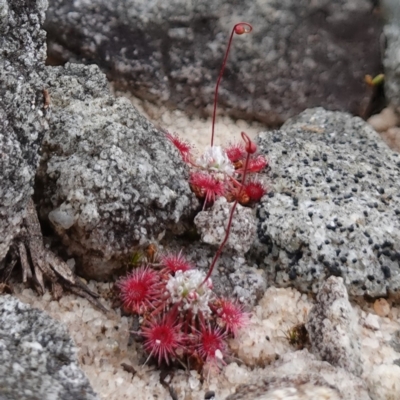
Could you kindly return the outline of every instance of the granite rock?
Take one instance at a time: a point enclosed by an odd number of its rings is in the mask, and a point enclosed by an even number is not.
[[[231,210],[234,203],[228,203],[224,197],[220,197],[215,202],[210,209],[199,212],[195,217],[194,222],[201,236],[201,241],[218,247],[223,241],[226,235],[226,230],[230,216]],[[255,238],[256,232],[256,226],[255,215],[252,209],[248,207],[244,207],[237,203],[232,222],[229,236],[225,246],[226,249],[231,248],[242,255],[249,250]]]
[[[341,368],[336,368],[326,362],[316,360],[315,357],[306,350],[302,350],[294,353],[287,353],[279,360],[264,369],[264,378],[257,378],[256,382],[252,382],[239,386],[235,393],[227,397],[226,400],[243,400],[247,399],[262,400],[277,400],[282,399],[305,400],[317,399],[342,400],[371,400],[364,382],[356,376]]]
[[[78,272],[91,277],[104,278],[129,257],[135,246],[159,240],[166,232],[180,235],[185,229],[185,224],[198,204],[187,184],[187,171],[177,151],[161,132],[157,130],[125,99],[116,99],[110,95],[106,78],[96,66],[70,65],[63,67],[44,67],[46,55],[45,32],[40,29],[45,17],[46,1],[29,2],[25,1],[12,2],[0,1],[0,54],[1,101],[0,110],[0,161],[2,181],[0,187],[0,230],[6,234],[0,238],[0,261],[4,258],[11,242],[18,233],[28,199],[32,195],[35,174],[39,161],[39,147],[43,144],[40,163],[35,182],[35,197],[42,221],[49,221],[68,249],[69,255],[77,258]]]
[[[253,248],[255,257],[260,267],[265,268],[268,281],[278,286],[294,286],[303,292],[317,292],[322,283],[331,275],[343,277],[343,281],[351,297],[364,296],[384,297],[390,294],[400,296],[400,155],[390,150],[374,130],[361,120],[344,113],[326,111],[320,108],[308,110],[284,124],[281,130],[259,134],[259,150],[266,154],[270,162],[270,194],[263,198],[258,208],[258,241]]]
[[[132,254],[136,246],[159,240],[166,234],[182,234],[185,229],[185,224],[198,204],[188,185],[188,172],[177,151],[164,134],[156,129],[124,98],[117,99],[110,95],[105,75],[95,66],[69,64],[64,67],[50,67],[43,74],[43,79],[51,97],[51,113],[49,117],[49,129],[43,140],[42,156],[37,175],[38,202],[41,217],[50,222],[68,250],[78,261],[79,273],[99,279],[107,276]]]
[[[44,313],[31,307],[8,295],[2,295],[0,299],[0,396],[1,400],[32,400],[36,399],[47,400],[55,399],[64,400],[95,400],[99,398],[93,391],[88,380],[79,366],[76,354],[76,349],[64,326],[54,320]]]
[[[0,0],[0,154],[0,262],[4,259],[12,241],[19,232],[24,215],[26,205],[33,192],[33,182],[35,173],[39,160],[39,149],[46,126],[44,116],[42,86],[39,74],[44,67],[44,62],[46,57],[45,32],[40,28],[44,20],[47,1],[43,0],[34,2],[25,0],[15,1]]]
[[[326,281],[319,291],[315,304],[309,313],[306,328],[310,339],[312,352],[322,360],[328,362],[332,365],[341,367],[355,375],[360,376],[362,372],[362,365],[360,353],[360,343],[358,338],[361,336],[357,316],[348,299],[348,295],[342,278],[331,276]]]
[[[222,62],[228,38],[233,25],[241,20],[251,22],[254,28],[252,34],[236,38],[227,66],[219,97],[220,105],[232,116],[240,118],[255,118],[270,125],[275,125],[309,107],[321,106],[332,109],[360,113],[368,96],[363,80],[365,73],[376,74],[380,71],[380,41],[381,23],[378,15],[372,12],[371,0],[338,0],[334,2],[299,0],[238,1],[218,0],[195,1],[177,0],[167,2],[136,0],[100,0],[86,1],[50,0],[46,23],[49,40],[49,61],[55,63],[75,60],[93,62],[102,67],[117,87],[130,90],[137,96],[191,112],[210,113],[215,84]]]

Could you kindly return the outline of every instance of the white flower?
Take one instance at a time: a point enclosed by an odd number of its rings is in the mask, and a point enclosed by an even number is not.
[[[213,293],[211,289],[212,285],[210,278],[203,286],[201,284],[206,276],[201,271],[195,270],[180,271],[180,270],[175,273],[175,276],[171,276],[167,283],[166,288],[170,294],[172,303],[182,302],[181,309],[186,310],[190,309],[195,315],[200,311],[204,314],[209,314],[211,311],[208,305],[209,302]]]
[[[205,151],[203,155],[197,160],[197,164],[204,169],[213,171],[227,173],[225,174],[232,175],[234,172],[234,167],[223,148],[220,146],[207,146]]]

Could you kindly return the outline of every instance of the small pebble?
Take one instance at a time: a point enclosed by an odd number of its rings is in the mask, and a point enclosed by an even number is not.
[[[376,300],[373,307],[376,314],[381,317],[387,317],[389,314],[391,309],[389,304],[386,299],[382,298],[381,298],[377,300]]]
[[[379,318],[377,315],[371,314],[369,313],[364,322],[364,325],[368,328],[372,329],[373,330],[378,330],[380,329]]]
[[[372,125],[373,128],[378,132],[382,132],[387,130],[392,127],[396,126],[398,122],[398,118],[394,110],[390,108],[385,108],[378,114],[374,115],[369,118],[367,122]]]
[[[393,127],[384,132],[380,132],[381,137],[391,149],[395,151],[400,152],[400,128],[398,127]]]

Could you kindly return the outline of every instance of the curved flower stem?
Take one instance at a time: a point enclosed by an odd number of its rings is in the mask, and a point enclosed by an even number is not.
[[[242,22],[235,25],[232,30],[228,43],[227,49],[225,55],[219,75],[217,81],[214,96],[214,104],[212,122],[211,147],[213,146],[214,140],[215,122],[218,96],[219,85],[223,75],[225,68],[230,49],[233,37],[235,33],[239,35],[246,33],[250,33],[252,31],[252,27],[249,23]]]
[[[249,162],[251,154],[248,151],[247,155],[243,175],[242,186],[240,187],[238,195],[231,209],[227,227],[224,239],[218,249],[213,259],[208,272],[205,278],[200,286],[204,284],[208,280],[212,273],[218,259],[224,247],[228,240],[232,223],[235,210],[238,203],[238,199],[239,199],[244,186]]]

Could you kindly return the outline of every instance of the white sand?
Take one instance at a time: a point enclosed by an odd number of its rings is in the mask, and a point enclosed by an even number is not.
[[[124,96],[130,99],[132,103],[138,110],[142,114],[156,126],[161,128],[171,133],[175,133],[183,139],[187,140],[195,146],[200,151],[210,144],[212,125],[212,118],[203,119],[196,117],[188,118],[183,111],[175,110],[172,111],[162,106],[157,106],[147,101],[140,100],[128,94],[119,92],[113,92],[117,96]],[[265,126],[260,123],[241,120],[234,120],[226,116],[217,116],[215,128],[215,145],[225,145],[231,142],[237,142],[241,141],[241,132],[244,131],[248,134],[250,138],[255,138],[259,132],[267,130]]]

